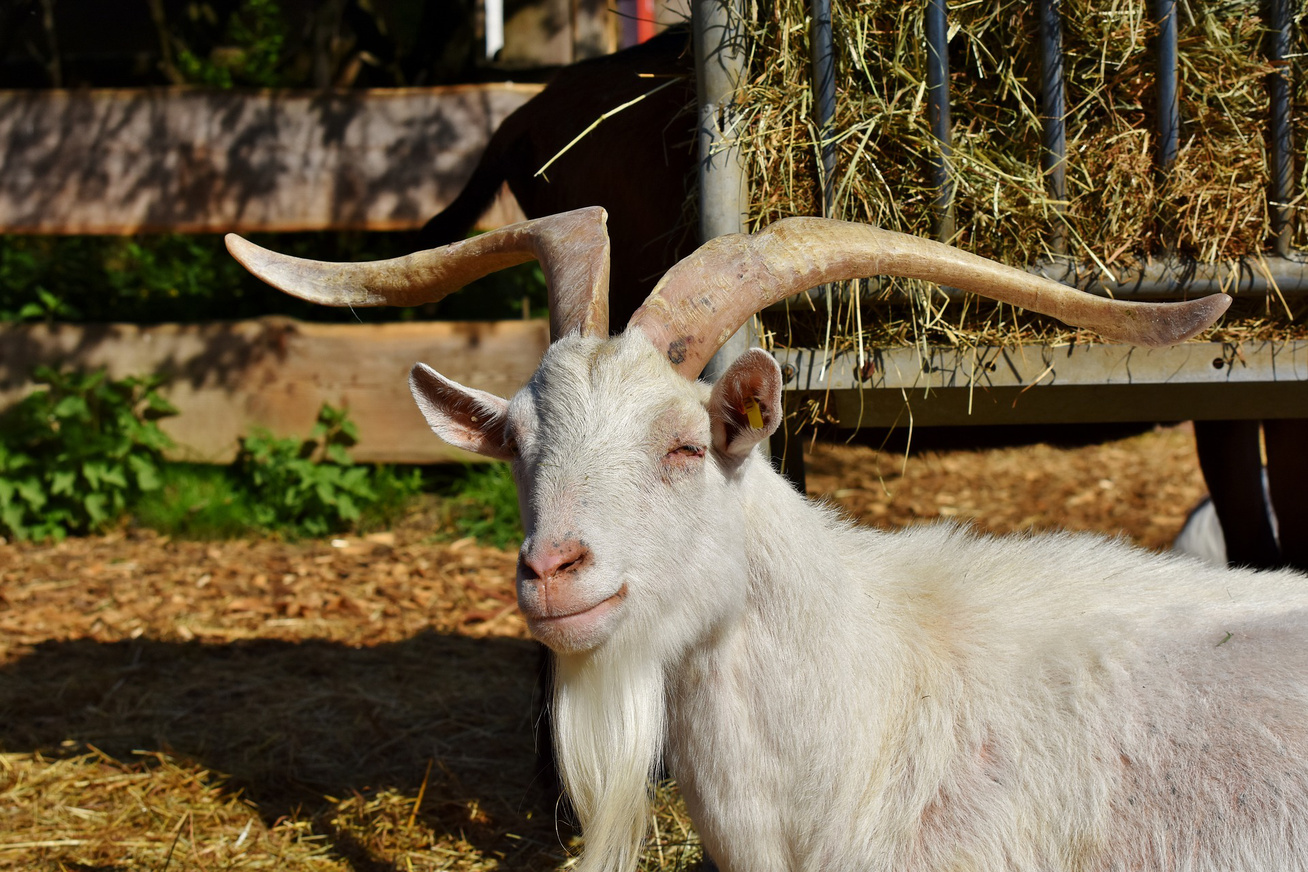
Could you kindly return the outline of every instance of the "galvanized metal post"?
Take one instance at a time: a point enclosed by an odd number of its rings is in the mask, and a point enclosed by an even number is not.
[[[726,234],[744,232],[748,207],[747,189],[736,129],[737,113],[736,100],[745,65],[744,36],[740,11],[734,0],[693,0],[692,23],[699,108],[698,125],[700,237],[704,241]],[[758,344],[752,318],[712,359],[704,371],[704,378],[716,379],[733,360],[749,348]]]
[[[951,159],[952,145],[948,45],[947,8],[946,0],[928,0],[925,23],[928,52],[927,76],[928,84],[928,115],[932,132],[937,141],[938,153],[933,160],[933,182],[936,188],[936,238],[948,243],[955,234],[954,187],[952,179]]]
[[[1289,0],[1270,0],[1269,31],[1269,58],[1276,67],[1269,80],[1269,92],[1271,108],[1271,130],[1270,167],[1271,171],[1270,200],[1274,251],[1283,258],[1290,253],[1293,227],[1291,202],[1294,196],[1294,156],[1291,112],[1292,70],[1290,57],[1291,47],[1291,20]]]
[[[821,187],[821,214],[825,217],[835,217],[834,191],[837,164],[834,120],[836,104],[835,56],[832,21],[831,0],[811,0],[811,26],[810,33],[813,100],[820,155],[819,176]],[[806,471],[799,428],[795,418],[789,415],[784,419],[782,429],[772,438],[773,464],[801,494],[806,492]],[[828,308],[834,305],[831,285],[825,285],[822,289]]]
[[[820,177],[822,185],[822,216],[833,217],[836,162],[834,131],[835,97],[836,93],[834,51],[831,12],[831,0],[811,0],[811,36],[814,101],[821,156]]]
[[[1178,60],[1177,56],[1178,32],[1176,0],[1155,0],[1155,16],[1159,26],[1157,42],[1157,126],[1159,137],[1157,160],[1160,169],[1166,171],[1175,160],[1179,149]]]
[[[1040,46],[1042,89],[1042,113],[1043,135],[1042,168],[1046,177],[1046,189],[1059,219],[1051,230],[1050,250],[1055,256],[1067,255],[1067,234],[1062,219],[1067,207],[1066,182],[1065,102],[1061,29],[1061,0],[1042,0],[1040,7]]]
[[[1180,119],[1178,95],[1178,29],[1176,0],[1154,0],[1154,13],[1158,26],[1156,49],[1157,61],[1156,100],[1156,126],[1158,134],[1158,148],[1155,157],[1158,174],[1165,179],[1179,152],[1179,135]],[[1166,250],[1174,250],[1177,222],[1165,214],[1160,223],[1162,247]]]

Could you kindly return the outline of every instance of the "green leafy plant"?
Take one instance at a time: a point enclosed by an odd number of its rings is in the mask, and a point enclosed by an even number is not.
[[[181,45],[177,53],[177,70],[187,82],[218,88],[231,88],[235,86],[273,87],[284,84],[281,71],[286,25],[281,9],[274,0],[245,0],[227,18],[217,42],[204,57],[185,44]],[[218,16],[210,4],[191,4],[189,11],[192,26],[206,23],[212,26],[218,22]]]
[[[87,374],[41,367],[34,371],[33,380],[46,386],[28,395],[0,419],[0,528],[7,537],[45,539],[98,530],[118,519],[134,499],[161,486],[162,451],[172,444],[156,421],[177,412],[157,391],[160,379],[131,377],[111,380],[103,370]]]
[[[36,298],[21,305],[15,313],[0,313],[0,320],[27,321],[43,321],[50,323],[57,319],[76,319],[79,314],[76,309],[43,287],[38,286],[34,290]]]
[[[133,519],[139,525],[173,537],[204,540],[239,538],[257,527],[249,496],[229,467],[206,464],[170,463],[163,467],[160,487],[141,495],[131,508]]]
[[[243,439],[233,470],[248,496],[256,524],[267,529],[284,531],[296,535],[319,536],[345,528],[361,520],[364,511],[386,500],[402,499],[417,492],[421,484],[419,473],[402,476],[385,467],[372,467],[355,464],[346,450],[357,442],[357,428],[345,412],[324,404],[307,439],[280,438],[260,430]]]
[[[510,466],[505,463],[489,463],[466,468],[458,480],[450,483],[447,488],[451,494],[446,503],[447,524],[460,537],[470,536],[485,544],[501,548],[517,547],[524,535],[521,526],[516,487]]]

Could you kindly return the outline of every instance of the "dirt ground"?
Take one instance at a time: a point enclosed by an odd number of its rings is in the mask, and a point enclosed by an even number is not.
[[[533,736],[533,696],[540,660],[513,602],[513,553],[434,537],[435,512],[427,506],[385,535],[294,543],[264,540],[205,543],[175,541],[133,530],[50,545],[0,544],[0,870],[322,870],[553,869],[566,866],[576,838],[556,819],[553,793],[538,775]],[[809,489],[867,523],[887,527],[946,516],[998,533],[1060,527],[1124,535],[1149,548],[1166,547],[1203,491],[1188,431],[1173,427],[1099,446],[1065,451],[1043,446],[905,457],[849,445],[817,445],[809,458]],[[673,789],[663,789],[645,869],[695,868],[699,851]]]

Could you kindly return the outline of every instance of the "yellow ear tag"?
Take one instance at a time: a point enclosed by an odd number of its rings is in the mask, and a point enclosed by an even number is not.
[[[751,398],[745,405],[745,409],[751,429],[763,429],[764,423],[759,404],[756,399]]]

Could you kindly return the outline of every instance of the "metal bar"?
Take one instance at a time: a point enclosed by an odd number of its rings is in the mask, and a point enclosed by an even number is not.
[[[1308,390],[1308,340],[1241,342],[1238,355],[1231,344],[1219,342],[1194,342],[1154,349],[1111,343],[1080,343],[1061,346],[1035,345],[1008,347],[985,345],[973,347],[941,346],[901,346],[872,349],[874,366],[860,368],[854,351],[834,353],[802,348],[777,349],[772,354],[792,376],[784,387],[799,390],[858,388],[898,390],[930,390],[973,386],[978,390],[1011,387],[1046,386],[1223,384],[1286,381],[1303,382]]]
[[[811,0],[811,20],[812,65],[814,100],[821,155],[820,178],[822,185],[822,214],[826,217],[833,217],[836,162],[834,135],[835,93],[835,60],[832,31],[831,0]]]
[[[1271,171],[1270,200],[1274,251],[1283,257],[1290,252],[1293,228],[1291,202],[1294,195],[1294,181],[1293,139],[1291,114],[1292,68],[1289,58],[1291,49],[1291,17],[1289,0],[1270,0],[1269,21],[1269,58],[1276,67],[1269,79],[1271,127],[1270,167]]]
[[[871,366],[859,365],[856,352],[831,353],[817,348],[777,349],[774,354],[788,378],[784,388],[797,403],[801,394],[822,403],[843,427],[933,426],[1062,422],[1150,421],[1196,419],[1261,419],[1291,416],[1308,402],[1308,341],[1242,343],[1238,350],[1225,343],[1188,343],[1159,350],[1104,344],[978,348],[904,347],[873,350]]]
[[[832,31],[831,0],[811,0],[811,55],[814,105],[820,155],[819,176],[821,188],[821,215],[830,218],[835,214],[834,194],[835,190],[836,158],[834,121],[836,92],[835,81],[835,57]],[[784,414],[782,427],[772,438],[773,461],[775,466],[800,493],[806,492],[806,474],[797,415]],[[816,290],[826,298],[829,307],[833,286],[826,285]]]
[[[1177,93],[1178,79],[1177,56],[1177,27],[1176,0],[1154,0],[1156,20],[1159,26],[1157,46],[1157,125],[1159,140],[1157,158],[1159,169],[1166,171],[1174,161],[1178,152],[1180,119]]]
[[[955,233],[954,198],[951,163],[952,145],[949,83],[948,32],[946,0],[929,0],[925,19],[928,53],[927,77],[928,83],[928,116],[932,132],[938,144],[938,152],[932,160],[933,184],[937,191],[935,202],[936,214],[936,237],[942,241],[951,241]]]
[[[1110,277],[1099,270],[1074,270],[1060,262],[1036,264],[1026,270],[1097,295],[1136,300],[1191,298],[1216,293],[1227,293],[1245,296],[1267,296],[1296,297],[1308,294],[1308,260],[1301,255],[1285,257],[1268,257],[1253,261],[1244,260],[1213,264],[1204,264],[1174,259],[1151,260],[1144,267],[1120,271]]]
[[[1046,177],[1047,191],[1059,219],[1051,230],[1050,249],[1054,255],[1064,255],[1068,252],[1066,228],[1062,220],[1067,208],[1066,177],[1065,104],[1060,0],[1041,0],[1039,17],[1042,90],[1042,118],[1043,136],[1042,169]]]
[[[692,7],[692,24],[699,109],[698,126],[700,235],[703,241],[744,230],[748,204],[746,179],[735,127],[737,120],[736,98],[745,67],[744,37],[740,27],[741,17],[733,0],[695,0]],[[721,349],[705,369],[705,378],[716,379],[736,357],[756,344],[750,320]]]

